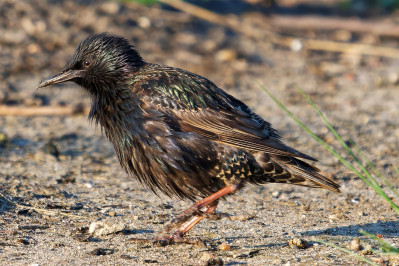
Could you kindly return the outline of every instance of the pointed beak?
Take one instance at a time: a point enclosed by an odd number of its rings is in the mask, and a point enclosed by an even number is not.
[[[74,70],[66,69],[61,72],[45,80],[40,82],[40,83],[37,87],[37,89],[56,84],[61,83],[68,81],[70,81],[75,78],[82,77],[82,70]]]

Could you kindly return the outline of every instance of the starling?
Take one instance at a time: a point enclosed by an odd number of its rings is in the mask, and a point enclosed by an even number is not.
[[[130,175],[135,177],[146,187],[156,193],[161,192],[171,197],[193,200],[194,204],[171,221],[160,240],[168,244],[182,240],[183,235],[199,222],[203,217],[214,214],[219,199],[242,188],[247,184],[286,183],[310,187],[323,188],[339,192],[339,185],[321,174],[320,170],[303,160],[317,161],[317,160],[284,144],[276,130],[241,101],[228,94],[206,78],[181,69],[145,62],[126,38],[105,33],[89,36],[80,43],[71,61],[64,70],[39,84],[38,88],[68,81],[72,81],[84,88],[91,95],[91,106],[89,117],[102,127],[102,131],[113,145],[122,168]]]

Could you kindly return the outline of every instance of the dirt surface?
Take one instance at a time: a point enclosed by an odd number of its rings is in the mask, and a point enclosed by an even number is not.
[[[89,99],[84,91],[71,83],[35,91],[39,81],[61,70],[71,57],[78,43],[88,35],[106,31],[125,36],[132,41],[147,61],[183,68],[205,76],[253,108],[256,112],[274,125],[288,144],[319,159],[318,167],[335,178],[342,187],[342,193],[285,185],[249,186],[219,204],[218,210],[230,215],[230,219],[204,220],[186,236],[194,243],[154,248],[149,242],[136,240],[155,238],[168,220],[191,204],[152,194],[121,170],[112,147],[95,127],[87,122],[86,115],[78,113],[72,116],[0,116],[0,211],[0,264],[24,265],[141,264],[202,265],[222,263],[226,265],[305,264],[360,264],[357,259],[340,251],[316,242],[322,240],[346,247],[357,237],[364,250],[354,251],[378,263],[398,265],[399,259],[363,251],[380,247],[359,233],[359,228],[378,235],[384,240],[399,247],[399,219],[386,203],[303,131],[260,89],[255,80],[266,86],[294,113],[321,137],[335,147],[339,146],[296,89],[296,83],[309,94],[347,141],[353,140],[398,189],[398,178],[391,166],[399,163],[399,117],[398,60],[377,57],[351,56],[320,52],[292,51],[273,45],[266,39],[250,38],[183,13],[156,5],[149,7],[134,4],[111,2],[94,2],[89,5],[73,3],[69,1],[23,1],[1,0],[0,9],[0,104],[11,106],[58,106],[89,107]],[[236,15],[245,22],[258,19],[259,13],[247,11]],[[381,45],[397,47],[397,40],[375,39]],[[320,33],[321,38],[333,39],[336,32]],[[358,40],[367,36],[351,36]]]

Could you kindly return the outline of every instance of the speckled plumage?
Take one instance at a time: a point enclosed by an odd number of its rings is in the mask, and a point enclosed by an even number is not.
[[[209,196],[228,186],[235,185],[237,189],[242,187],[247,183],[263,184],[272,182],[281,183],[289,183],[306,186],[327,188],[333,191],[339,191],[339,186],[329,179],[320,174],[318,169],[301,159],[316,160],[285,145],[274,128],[243,103],[219,88],[208,79],[181,69],[144,62],[135,49],[124,38],[107,34],[100,34],[89,37],[80,44],[72,60],[65,70],[39,85],[41,87],[65,81],[74,81],[88,91],[93,99],[89,117],[98,123],[107,137],[112,142],[122,167],[147,187],[156,193],[160,191],[168,195],[183,198],[196,199]]]

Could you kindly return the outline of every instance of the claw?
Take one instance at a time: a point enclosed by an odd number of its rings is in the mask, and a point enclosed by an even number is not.
[[[179,231],[177,231],[172,234],[167,236],[164,236],[160,238],[153,240],[153,246],[161,247],[164,246],[180,243],[184,243],[185,241]]]

